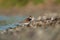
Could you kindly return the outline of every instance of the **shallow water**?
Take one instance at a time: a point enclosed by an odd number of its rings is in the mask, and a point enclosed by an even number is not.
[[[14,28],[15,26],[16,28],[16,24],[21,21],[22,21],[27,17],[23,16],[24,17],[14,16],[10,17],[6,16],[0,16],[0,21],[6,21],[6,23],[2,24],[2,22],[0,22],[0,30],[4,30],[10,27]]]

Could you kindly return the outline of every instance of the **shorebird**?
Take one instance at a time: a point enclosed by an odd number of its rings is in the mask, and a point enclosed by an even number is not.
[[[31,16],[30,16],[24,20],[22,24],[22,26],[31,26],[29,24],[33,21],[34,21],[35,18]]]
[[[27,19],[26,17],[27,21],[34,21],[35,20],[34,16],[29,16]]]

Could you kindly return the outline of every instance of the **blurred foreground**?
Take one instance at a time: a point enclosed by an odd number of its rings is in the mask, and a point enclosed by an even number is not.
[[[0,40],[60,40],[60,25],[57,24],[57,25],[53,27],[53,26],[48,27],[47,29],[43,29],[40,27],[36,28],[24,27],[18,27],[18,31],[16,30],[10,29],[10,32],[9,30],[7,31],[1,31],[0,34]],[[14,31],[11,31],[12,30]]]

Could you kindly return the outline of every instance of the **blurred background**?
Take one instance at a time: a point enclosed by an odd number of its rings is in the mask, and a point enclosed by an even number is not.
[[[23,16],[23,15],[36,15],[36,14],[38,15],[47,11],[51,11],[51,12],[60,12],[60,0],[0,0],[0,15],[6,15],[6,16],[17,16],[18,15],[18,16]],[[43,11],[43,12],[42,12]],[[38,13],[38,14],[37,13]]]
[[[47,28],[45,29],[44,28],[38,27],[37,28],[30,28],[30,27],[20,27],[20,26],[16,26],[16,24],[19,24],[19,22],[23,21],[24,19],[31,15],[35,17],[42,16],[44,15],[48,17],[48,16],[55,16],[58,15],[60,17],[60,0],[0,0],[0,40],[60,40],[60,23],[58,24],[55,23],[56,25],[54,25],[54,23],[53,24],[54,26],[51,26],[51,25],[47,26]],[[13,29],[11,29],[12,27]],[[59,20],[60,21],[60,20]],[[55,21],[54,22],[55,22]],[[45,27],[45,26],[44,26]],[[11,27],[11,28],[10,27]],[[10,29],[9,28],[10,28]],[[7,29],[7,30],[6,29]],[[11,31],[12,30],[12,31]]]

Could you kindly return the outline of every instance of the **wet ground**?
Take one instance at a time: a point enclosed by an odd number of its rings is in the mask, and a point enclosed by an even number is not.
[[[38,26],[34,27],[36,26],[31,27],[23,26],[18,26],[12,29],[11,28],[9,29],[0,31],[0,40],[60,40],[60,24],[55,23],[57,24],[53,25],[54,26],[49,25],[51,26],[47,26],[47,28],[42,28],[41,26],[37,27]],[[44,25],[44,27],[45,27],[45,26]]]
[[[17,27],[18,29],[18,31],[15,30],[11,31],[7,30],[9,31],[0,31],[0,40],[59,40],[60,38],[59,34],[60,36],[60,25],[55,24],[57,25],[53,27],[54,26],[48,26],[48,28],[44,29],[40,27],[35,28],[27,27]]]
[[[9,16],[11,17],[7,16],[0,16],[0,30],[5,30],[10,27],[14,28],[14,26],[15,28],[18,23],[19,25],[18,21],[19,22],[23,21],[26,17],[26,16],[21,17],[19,16]]]

